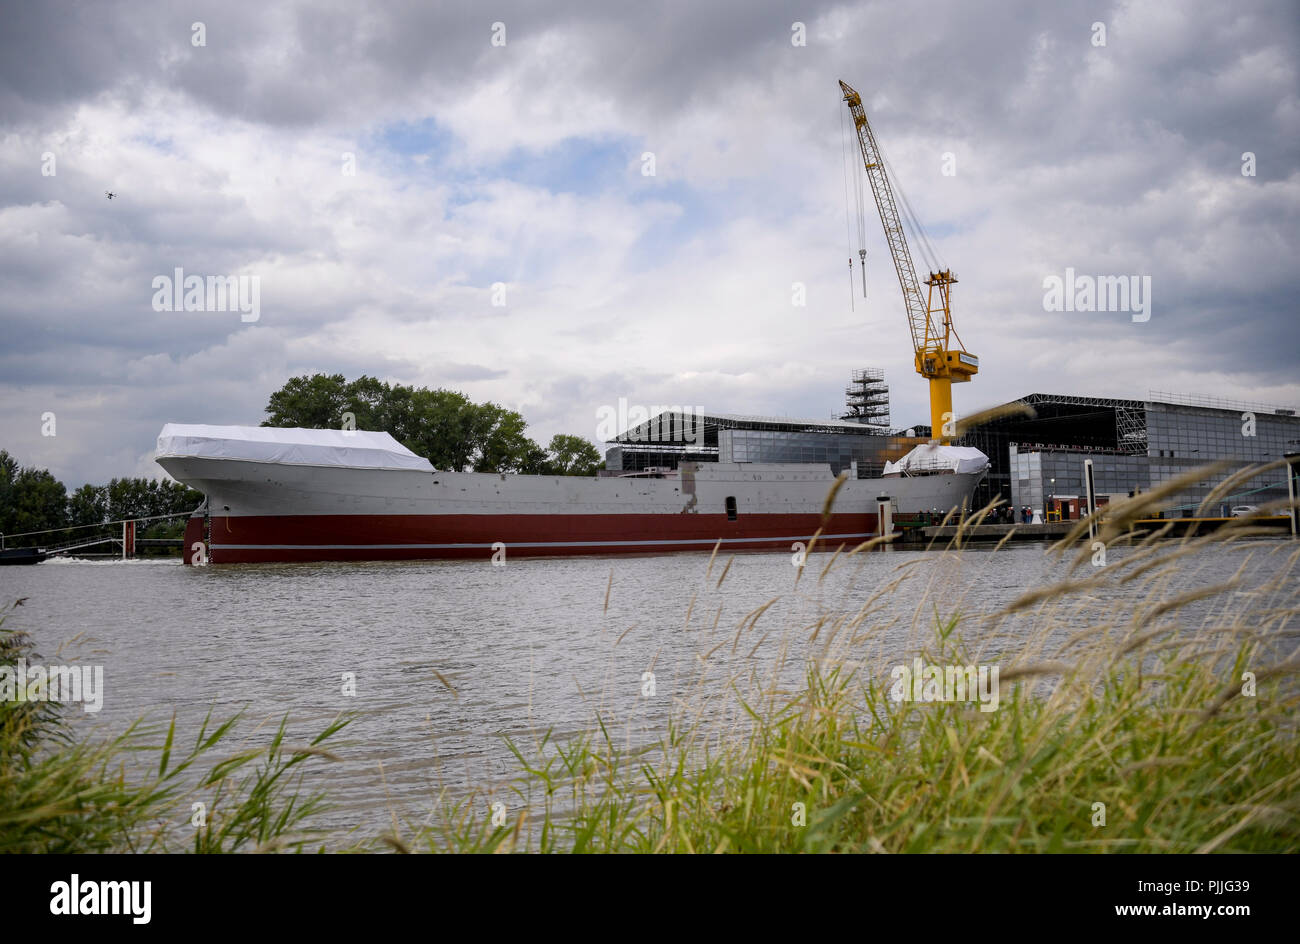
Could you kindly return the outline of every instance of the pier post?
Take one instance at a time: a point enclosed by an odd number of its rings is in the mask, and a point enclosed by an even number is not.
[[[887,495],[881,495],[876,498],[879,535],[883,537],[893,533],[892,506],[892,498]]]
[[[1085,459],[1083,464],[1086,501],[1086,514],[1089,519],[1089,540],[1095,540],[1097,533],[1097,523],[1094,517],[1097,507],[1095,497],[1093,459]]]
[[[1300,531],[1300,510],[1297,506],[1297,475],[1300,475],[1300,452],[1286,453],[1284,457],[1287,461],[1288,497],[1289,503],[1288,514],[1292,538],[1295,539]]]

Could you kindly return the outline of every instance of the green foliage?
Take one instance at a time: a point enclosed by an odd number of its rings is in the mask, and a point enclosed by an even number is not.
[[[342,427],[343,419],[342,414],[348,409],[346,380],[342,374],[328,375],[317,374],[310,376],[293,377],[279,390],[271,394],[266,410],[268,418],[262,425],[268,426],[325,429]],[[357,429],[375,428],[358,421]],[[373,417],[364,418],[373,422]]]
[[[521,462],[519,471],[524,474],[535,475],[542,475],[551,474],[550,459],[548,451],[535,443],[533,443]]]
[[[474,461],[473,470],[479,472],[504,471],[517,471],[535,444],[524,434],[526,424],[521,415],[488,402],[480,407],[476,425],[476,435],[477,455]]]
[[[85,484],[72,493],[68,500],[68,524],[72,527],[99,524],[113,519],[108,516],[107,487]]]
[[[595,446],[581,437],[565,434],[555,434],[549,445],[549,466],[552,474],[589,476],[595,474],[603,465],[603,460]]]
[[[30,766],[39,747],[46,740],[62,732],[57,729],[58,706],[46,701],[23,701],[0,699],[0,764]],[[4,629],[4,616],[0,614],[0,669],[16,667],[20,659],[38,658],[28,634]],[[3,778],[0,776],[0,795],[3,794]],[[21,605],[21,600],[13,605]]]
[[[0,531],[6,534],[63,527],[66,523],[67,507],[66,488],[47,470],[21,466],[5,451],[0,450]]]
[[[124,479],[114,478],[104,489],[106,521],[147,517],[192,511],[202,500],[202,494],[175,481],[134,478]]]
[[[426,457],[436,468],[463,471],[475,461],[494,418],[460,393],[441,389],[407,388],[399,386],[397,403],[406,408],[403,413],[392,412],[398,420],[397,428],[404,435],[392,434],[413,451]]]

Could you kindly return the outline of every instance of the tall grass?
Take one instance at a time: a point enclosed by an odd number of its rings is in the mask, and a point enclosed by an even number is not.
[[[885,641],[876,622],[879,601],[903,576],[864,601],[826,608],[809,626],[791,627],[765,663],[757,654],[710,678],[711,655],[753,629],[701,634],[698,685],[677,698],[660,736],[638,747],[616,733],[617,719],[601,715],[590,733],[557,741],[548,733],[526,747],[510,743],[519,771],[508,790],[441,798],[434,823],[392,843],[400,848],[447,852],[1294,852],[1300,850],[1300,744],[1297,734],[1300,604],[1295,573],[1300,550],[1291,542],[1250,542],[1259,531],[1248,520],[1176,542],[1112,526],[1105,532],[1110,560],[1101,567],[1091,545],[1057,545],[1069,577],[1025,592],[996,613],[963,613],[942,572],[954,554],[930,560],[932,579],[907,646]],[[928,665],[1000,665],[1001,704],[987,713],[968,703],[894,701],[888,669],[919,654]],[[1207,552],[1240,553],[1243,562],[1232,579],[1207,585],[1197,568]],[[809,575],[854,565],[851,552],[838,552],[825,562],[808,561]],[[1126,521],[1151,512],[1158,495],[1121,508]],[[910,554],[898,570],[910,573],[918,564]],[[793,666],[802,666],[799,684],[789,684]],[[494,823],[489,802],[501,803]]]

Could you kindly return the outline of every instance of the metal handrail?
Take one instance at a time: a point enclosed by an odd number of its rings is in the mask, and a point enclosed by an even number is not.
[[[161,515],[130,518],[84,525],[70,526],[26,532],[14,533],[6,535],[0,534],[0,538],[7,538],[45,534],[49,534],[82,529],[106,527],[123,524],[129,521],[137,522],[161,520],[180,517],[189,517],[194,513],[191,511]]]

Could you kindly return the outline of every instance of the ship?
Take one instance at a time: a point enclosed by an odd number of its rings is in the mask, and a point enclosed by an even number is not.
[[[608,555],[721,550],[791,549],[816,537],[822,547],[859,543],[876,536],[895,513],[934,512],[941,514],[967,506],[989,463],[977,449],[926,443],[885,467],[883,478],[844,478],[827,513],[825,508],[836,478],[828,464],[685,462],[670,470],[599,476],[537,475],[439,470],[383,431],[166,424],[158,437],[155,459],[171,477],[206,496],[185,526],[184,559],[187,564],[444,559],[504,560],[506,556]]]

